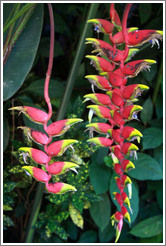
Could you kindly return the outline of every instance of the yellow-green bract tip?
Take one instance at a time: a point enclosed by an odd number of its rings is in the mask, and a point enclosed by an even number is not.
[[[149,63],[154,64],[157,62],[155,60],[149,59],[145,59],[143,60]]]
[[[163,31],[161,30],[159,30],[155,31],[161,35],[163,35]]]
[[[98,24],[100,22],[96,19],[91,19],[86,22],[90,23],[94,23]]]

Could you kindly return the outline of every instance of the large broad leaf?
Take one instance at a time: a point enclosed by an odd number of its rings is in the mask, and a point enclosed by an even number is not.
[[[108,224],[110,219],[111,211],[111,205],[110,200],[107,194],[103,194],[102,196],[101,194],[102,199],[103,200],[92,203],[91,207],[90,208],[90,212],[91,216],[95,222],[98,227],[99,227],[102,232]]]
[[[162,172],[161,168],[159,164],[155,159],[148,155],[143,153],[138,153],[138,159],[133,161],[131,158],[130,158],[133,162],[135,166],[135,169],[132,169],[129,173],[130,176],[138,180],[161,180],[162,178]]]
[[[13,48],[4,66],[3,94],[4,92],[3,99],[4,101],[8,99],[14,95],[21,86],[23,83],[33,64],[38,47],[40,39],[42,29],[43,21],[43,4],[37,4],[32,15],[27,23],[27,24],[24,29]]]
[[[159,215],[152,217],[142,221],[133,228],[130,232],[132,235],[143,238],[146,238],[158,235],[158,234],[162,233],[163,225],[163,217],[162,215]]]
[[[146,129],[145,129],[143,133],[143,138],[142,142],[144,151],[146,149],[152,149],[157,147],[161,145],[163,141],[163,131],[160,129],[155,127],[151,127]]]
[[[149,96],[148,100],[147,98],[143,105],[143,110],[141,112],[140,116],[143,123],[145,124],[151,120],[152,119],[153,111],[153,104],[151,99]]]
[[[133,210],[133,214],[132,215],[129,209],[128,210],[130,215],[131,221],[132,224],[135,220],[138,214],[139,208],[139,204],[138,187],[137,185],[134,181],[132,184],[132,197],[130,201],[131,209]],[[111,197],[114,203],[117,207],[120,212],[120,206],[114,198],[113,193],[114,192],[119,192],[119,190],[116,185],[115,179],[113,178],[117,175],[113,175],[111,179],[110,186],[110,191]],[[126,187],[124,190],[128,196],[128,191]]]
[[[78,241],[78,243],[93,243],[97,242],[97,232],[93,230],[88,230],[84,232],[83,232],[80,237]]]
[[[97,194],[101,194],[106,192],[109,188],[110,179],[111,173],[111,169],[104,165],[99,165],[95,163],[92,163],[90,166],[90,180],[93,187],[96,193]]]
[[[141,24],[145,23],[150,17],[151,16],[152,8],[151,3],[142,3],[144,4],[139,4],[139,14],[141,22]]]

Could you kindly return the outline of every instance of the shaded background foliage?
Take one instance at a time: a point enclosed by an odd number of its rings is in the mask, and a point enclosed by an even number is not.
[[[108,155],[108,150],[104,148],[98,148],[87,145],[88,134],[85,129],[88,111],[82,101],[83,95],[91,92],[90,83],[83,77],[88,74],[97,74],[89,62],[84,56],[78,69],[75,83],[65,117],[83,117],[84,122],[73,127],[65,134],[65,138],[74,138],[79,140],[74,153],[66,151],[66,160],[70,159],[80,164],[78,175],[67,173],[60,177],[55,177],[55,181],[61,180],[66,181],[75,186],[78,190],[75,194],[55,195],[45,193],[36,226],[36,231],[33,242],[40,243],[58,243],[62,242],[95,243],[114,242],[115,231],[110,222],[110,216],[115,210],[117,204],[112,195],[112,191],[116,191],[116,186],[114,182],[114,173],[112,167],[111,159]],[[49,46],[49,37],[50,27],[47,6],[42,4],[37,4],[33,13],[15,45],[4,67],[4,132],[4,200],[4,243],[19,243],[24,241],[29,217],[35,194],[37,183],[21,170],[24,161],[18,155],[18,148],[22,146],[32,146],[32,142],[27,140],[16,126],[25,125],[36,128],[34,124],[24,117],[17,117],[17,115],[8,113],[8,107],[20,105],[29,105],[47,110],[43,97],[44,80],[48,62]],[[152,50],[150,43],[142,46],[133,60],[144,58],[157,60],[157,64],[153,65],[150,72],[146,71],[142,72],[134,79],[129,79],[127,83],[143,83],[150,87],[149,91],[143,94],[139,100],[139,104],[144,108],[139,116],[140,121],[133,120],[130,125],[141,131],[144,137],[139,145],[140,151],[138,155],[138,160],[134,162],[136,169],[131,171],[129,175],[133,181],[133,196],[131,202],[131,206],[134,212],[131,216],[131,226],[125,222],[120,239],[120,243],[162,243],[163,185],[163,144],[163,97],[162,42],[159,50],[156,45]],[[50,95],[53,108],[53,120],[55,120],[64,94],[67,79],[71,69],[71,65],[76,55],[76,47],[84,26],[87,13],[90,3],[53,3],[55,26],[55,40],[54,63],[52,77],[50,84]],[[128,27],[136,26],[140,29],[157,29],[162,30],[162,3],[134,3],[129,14]],[[101,3],[95,17],[109,19],[109,4]],[[23,61],[14,68],[14,60],[21,51]],[[121,18],[125,4],[120,3],[115,6]],[[7,15],[7,10],[12,9],[12,4],[4,4],[4,19]],[[91,53],[91,46],[86,46],[85,55]],[[91,36],[98,38],[97,34],[91,29]],[[26,58],[28,54],[33,54],[30,59]],[[41,126],[37,125],[38,129],[42,130]],[[97,122],[97,117],[92,120]],[[39,41],[35,42],[37,36]]]

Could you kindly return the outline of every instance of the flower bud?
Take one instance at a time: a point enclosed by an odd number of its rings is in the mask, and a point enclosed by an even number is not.
[[[72,125],[76,123],[84,121],[82,119],[74,118],[71,119],[66,119],[54,122],[47,127],[46,130],[47,134],[52,137],[55,137],[63,135]]]
[[[92,86],[92,90],[95,94],[94,90],[94,86],[95,86],[99,89],[104,90],[102,91],[112,90],[112,86],[110,84],[107,79],[102,76],[93,75],[89,75],[84,77],[87,78],[90,82]]]
[[[123,70],[124,76],[128,78],[132,78],[136,76],[137,76],[138,73],[142,71],[147,69],[150,70],[150,64],[154,64],[157,62],[154,60],[149,59],[145,59],[143,60],[138,60],[129,62],[125,64]],[[120,68],[119,68],[113,72],[117,73],[121,76],[123,76],[122,72]]]
[[[121,164],[122,169],[126,172],[129,172],[130,170],[135,168],[134,164],[130,161],[126,159],[124,159]]]
[[[90,109],[89,118],[89,122],[91,122],[91,117],[92,119],[91,112],[96,114],[98,116],[102,118],[108,119],[111,118],[110,109],[106,108],[108,107],[97,105],[89,105],[86,107]]]
[[[141,84],[130,84],[132,85],[125,86],[123,90],[122,94],[125,99],[131,99],[129,100],[136,98],[141,95],[141,92],[145,90],[149,89],[149,87],[145,85]]]
[[[139,111],[143,109],[140,105],[129,105],[125,107],[124,108],[122,113],[122,117],[128,120],[137,119],[137,115]]]
[[[49,115],[45,112],[39,109],[33,107],[25,106],[16,106],[18,107],[13,107],[8,110],[18,110],[26,115],[30,120],[39,124],[45,124],[43,123],[47,122],[48,116]]]
[[[101,134],[107,134],[108,130],[112,128],[111,127],[109,124],[105,123],[92,123],[85,126],[88,127],[88,130],[93,131],[95,131]]]
[[[114,4],[111,4],[110,11],[110,15],[111,21],[115,26],[118,30],[119,32],[122,28],[122,25],[118,14],[114,7]]]
[[[140,137],[142,137],[142,136],[141,132],[134,128],[129,126],[125,126],[122,131],[121,134],[121,136],[125,139],[129,141],[133,141],[133,140],[137,139],[138,143],[140,143]]]
[[[58,194],[63,194],[69,191],[77,191],[75,187],[71,185],[64,183],[59,182],[55,183],[46,183],[46,187],[48,191],[48,192]]]
[[[60,175],[71,169],[71,170],[76,168],[79,167],[77,164],[70,162],[55,162],[51,164],[47,167],[48,174],[49,173],[53,175]]]
[[[107,138],[101,137],[97,137],[89,139],[86,141],[94,144],[98,146],[105,147],[111,146],[113,142],[113,141]]]
[[[27,134],[28,138],[32,139],[33,141],[41,145],[45,145],[50,143],[52,139],[50,138],[44,133],[28,127],[19,126],[21,127],[17,127],[23,130]]]
[[[93,23],[95,27],[94,30],[98,32],[98,33],[101,32],[105,34],[109,34],[112,33],[113,29],[114,29],[114,25],[110,22],[104,19],[91,19],[87,21],[89,22],[87,23]]]
[[[67,149],[68,148],[72,146],[72,144],[76,143],[79,141],[72,139],[65,139],[67,140],[62,140],[51,143],[50,145],[45,148],[46,153],[50,156],[61,156]]]
[[[31,166],[23,166],[22,169],[23,169],[27,172],[34,178],[38,181],[43,182],[44,182],[44,183],[49,181],[51,177],[43,170],[39,168]]]
[[[114,67],[115,66],[110,63],[110,62],[103,58],[98,56],[87,55],[86,58],[89,58],[91,61],[91,65],[92,63],[94,67],[100,72],[109,72],[113,71]]]
[[[122,96],[118,94],[114,91],[108,91],[107,94],[107,96],[108,94],[112,102],[115,106],[120,107],[124,105],[124,101]]]
[[[85,98],[84,102],[90,100],[95,103],[99,105],[110,106],[112,102],[111,101],[109,96],[104,94],[98,93],[94,93],[92,94],[88,94],[83,97]]]
[[[131,223],[131,221],[129,213],[126,208],[127,207],[122,206],[124,207],[121,207],[121,211],[125,219],[130,223]]]
[[[130,46],[140,46],[149,41],[152,43],[152,48],[156,42],[157,44],[159,49],[160,46],[159,45],[158,39],[161,40],[162,40],[163,36],[163,31],[157,30],[136,30],[134,31],[133,31],[129,33],[128,32],[127,44]]]
[[[39,164],[44,165],[50,161],[51,160],[51,156],[50,158],[47,154],[40,150],[34,148],[26,147],[23,147],[19,148],[19,152],[20,151],[24,152],[20,155],[23,155],[23,157],[26,164],[26,158],[27,156],[31,158],[31,159]]]

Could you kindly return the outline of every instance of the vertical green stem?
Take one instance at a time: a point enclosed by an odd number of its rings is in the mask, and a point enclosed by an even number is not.
[[[70,73],[68,77],[67,83],[64,95],[57,118],[57,120],[59,120],[63,118],[65,114],[68,104],[72,91],[75,81],[79,67],[81,63],[81,60],[83,56],[85,49],[85,38],[87,37],[91,27],[89,26],[88,25],[87,21],[86,22],[83,31],[78,44],[77,49],[76,55],[71,68]],[[94,3],[92,4],[91,5],[89,11],[87,15],[87,20],[93,18],[95,17],[99,4],[98,3]]]
[[[78,45],[75,59],[74,59],[67,83],[66,89],[65,92],[63,99],[57,118],[57,120],[61,119],[64,117],[65,113],[70,97],[74,84],[77,73],[84,53],[85,47],[85,39],[88,35],[90,28],[87,23],[87,21],[84,27],[83,32]],[[40,183],[39,182],[36,192],[34,203],[32,209],[31,215],[29,221],[27,232],[26,236],[25,243],[32,243],[35,230],[34,226],[35,226],[38,216],[40,209],[43,194],[44,188],[44,184]],[[93,18],[95,17],[99,4],[93,3],[90,7],[87,17],[87,20]]]

